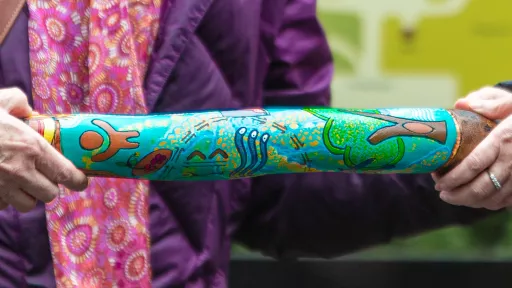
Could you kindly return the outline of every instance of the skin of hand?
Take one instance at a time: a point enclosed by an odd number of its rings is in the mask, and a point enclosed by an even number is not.
[[[444,201],[454,205],[493,210],[498,210],[512,206],[512,97],[512,93],[500,88],[486,87],[469,94],[456,102],[455,108],[472,111],[499,123],[490,133],[462,162],[449,172],[442,176],[436,173],[432,175],[436,185],[436,190],[440,191],[440,198]],[[501,189],[496,189],[488,173],[493,173],[501,185]]]
[[[26,95],[19,89],[13,88],[11,89],[0,89],[0,137],[0,209],[4,209],[11,205],[20,212],[28,212],[34,208],[37,200],[49,203],[59,195],[59,184],[73,191],[82,191],[88,186],[88,178],[67,159],[55,149],[39,134],[20,120],[36,114],[29,105]]]

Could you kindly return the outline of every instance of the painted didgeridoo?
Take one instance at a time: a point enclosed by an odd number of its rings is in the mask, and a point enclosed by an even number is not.
[[[260,176],[268,174],[330,172],[377,173],[427,173],[437,171],[443,173],[458,164],[495,127],[495,123],[471,112],[458,110],[411,108],[383,109],[314,108],[284,108],[232,110],[131,116],[91,114],[44,116],[35,116],[25,120],[27,124],[43,136],[48,142],[89,176],[135,178],[163,181],[204,180],[221,180]]]

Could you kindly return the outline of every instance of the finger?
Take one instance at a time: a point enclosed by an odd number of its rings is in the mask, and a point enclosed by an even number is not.
[[[6,89],[0,89],[0,107],[6,110],[10,114],[15,117],[20,118],[24,118],[29,117],[32,113],[32,109],[28,103],[28,99],[24,92],[17,88],[8,88]]]
[[[477,176],[474,180],[469,183],[459,187],[453,190],[447,191],[441,191],[440,198],[444,201],[450,204],[460,206],[465,206],[475,208],[482,208],[487,201],[491,198],[495,196],[499,191],[495,188],[486,171],[484,171]]]
[[[468,103],[468,100],[466,98],[462,98],[457,100],[454,106],[456,110],[457,109],[470,111],[472,110]]]
[[[497,96],[493,89],[497,89],[493,87],[485,87],[478,90],[472,92],[467,95],[463,98],[458,99],[455,104],[455,108],[457,109],[466,110],[472,110],[472,109],[469,105],[470,100],[471,101],[480,101],[493,99]]]
[[[88,180],[85,174],[76,168],[71,162],[55,149],[46,141],[42,140],[40,145],[42,146],[42,153],[40,153],[39,157],[36,161],[36,169],[45,176],[52,182],[63,185],[67,188],[73,191],[81,191],[88,187]]]
[[[500,98],[500,99],[480,101],[468,101],[467,104],[470,110],[492,120],[504,119],[509,116],[512,112],[512,96],[510,99]]]
[[[474,208],[480,208],[478,207],[474,207],[472,206],[472,202],[466,200],[468,196],[460,194],[465,194],[465,191],[461,190],[455,190],[453,191],[440,191],[439,196],[441,200],[449,204],[456,206],[464,206]]]
[[[492,119],[500,119],[505,117],[512,112],[508,103],[511,103],[512,94],[507,90],[497,87],[486,87],[470,93],[465,97],[456,101],[455,104],[455,109],[468,110],[481,114]],[[493,106],[502,102],[506,105],[500,105],[498,109]]]
[[[507,91],[501,88],[492,86],[485,86],[468,94],[464,99],[469,100],[467,101],[486,100],[492,100],[500,98],[504,96],[506,96]]]
[[[31,196],[43,202],[48,203],[52,201],[57,197],[59,193],[59,189],[58,185],[54,183],[49,180],[42,174],[38,171],[34,169],[33,173],[28,174],[28,173],[22,175],[29,175],[30,179],[26,179],[19,184],[22,189]]]
[[[493,92],[488,92],[495,96],[484,98],[479,99],[475,99],[467,98],[462,104],[458,104],[458,106],[467,106],[471,110],[484,116],[491,119],[502,119],[508,117],[512,112],[512,93],[506,91],[501,89],[494,89]]]
[[[500,190],[495,193],[494,194],[494,195],[487,199],[482,203],[482,207],[486,209],[495,211],[498,210],[505,208],[509,206],[508,202],[512,195],[512,181],[509,181],[504,184]]]
[[[483,203],[483,207],[487,209],[493,210],[497,210],[502,208],[506,206],[506,202],[508,198],[512,195],[512,183],[511,179],[512,167],[512,150],[508,149],[501,149],[500,154],[497,160],[487,171],[489,182],[493,184],[492,186],[497,192]],[[493,183],[491,176],[494,176],[498,182],[498,186],[503,186],[500,188],[496,187]]]
[[[15,188],[11,186],[6,189],[1,196],[1,198],[5,203],[9,203],[11,205],[17,210],[22,213],[27,212],[35,208],[36,204],[36,199],[29,195],[19,188]]]
[[[479,174],[474,180],[467,184],[457,188],[452,191],[442,191],[440,195],[441,199],[451,204],[458,205],[462,205],[477,208],[483,207],[492,210],[501,209],[502,202],[506,199],[512,190],[507,190],[503,187],[498,189],[494,184],[491,178],[491,174],[498,181],[501,186],[510,183],[510,167],[505,159],[510,159],[502,156],[508,156],[506,155],[500,155],[500,158],[488,169]]]
[[[492,131],[474,150],[453,169],[439,178],[436,185],[436,189],[439,191],[450,191],[469,182],[486,169],[496,160],[499,154],[499,140],[494,135],[500,134],[498,132]]]

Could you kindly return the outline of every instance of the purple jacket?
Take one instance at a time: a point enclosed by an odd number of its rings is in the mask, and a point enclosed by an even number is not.
[[[150,204],[153,280],[154,287],[226,287],[231,243],[236,240],[276,258],[303,257],[334,257],[369,246],[387,242],[394,237],[403,236],[453,224],[469,223],[486,215],[487,211],[451,206],[440,201],[429,175],[358,175],[325,173],[323,174],[266,176],[249,180],[206,182],[179,182],[153,183]],[[159,35],[145,85],[147,102],[153,112],[160,112],[281,105],[289,106],[328,105],[330,101],[329,87],[333,71],[332,57],[324,34],[316,17],[315,0],[166,0],[164,5]],[[22,215],[11,209],[0,212],[0,287],[55,286],[43,205],[33,211]],[[24,9],[0,49],[0,87],[16,86],[31,94],[27,30],[28,10]]]

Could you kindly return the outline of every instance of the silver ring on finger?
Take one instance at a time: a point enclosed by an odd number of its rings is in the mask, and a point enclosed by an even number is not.
[[[487,173],[493,184],[496,189],[496,190],[500,190],[502,187],[501,183],[498,180],[494,174],[489,171],[487,171]]]

